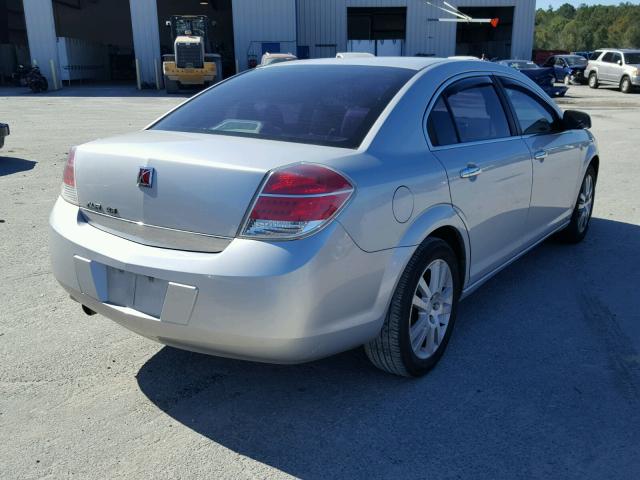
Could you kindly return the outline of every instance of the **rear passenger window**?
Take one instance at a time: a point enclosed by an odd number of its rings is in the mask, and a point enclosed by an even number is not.
[[[511,135],[508,121],[499,98],[492,84],[480,84],[461,90],[456,89],[454,83],[452,92],[447,94],[447,98],[461,142],[470,142],[508,137]]]
[[[428,119],[428,132],[432,145],[439,146],[454,144],[458,142],[457,136],[454,124],[450,113],[442,96],[441,96],[432,109]]]
[[[505,82],[505,89],[508,97],[512,105],[523,135],[551,133],[555,130],[556,120],[554,115],[544,103],[527,92],[516,84],[512,84]]]

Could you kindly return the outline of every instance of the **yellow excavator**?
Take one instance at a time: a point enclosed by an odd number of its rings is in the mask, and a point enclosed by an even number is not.
[[[177,93],[181,86],[201,86],[205,87],[221,79],[222,72],[220,55],[206,52],[208,45],[208,32],[209,20],[207,16],[201,15],[173,15],[165,24],[171,28],[171,38],[173,42],[173,54],[163,55],[162,61],[164,82],[167,93]]]

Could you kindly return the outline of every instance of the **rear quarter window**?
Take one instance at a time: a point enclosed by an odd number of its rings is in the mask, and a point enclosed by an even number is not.
[[[458,139],[455,127],[450,113],[442,96],[441,96],[434,105],[429,115],[427,127],[428,128],[428,132],[432,145],[437,146],[441,146],[450,145],[458,142]]]
[[[373,66],[339,65],[288,65],[279,67],[265,67],[242,74],[219,85],[194,98],[153,125],[151,129],[249,137],[350,148],[357,148],[383,110],[400,89],[416,72],[410,69]]]

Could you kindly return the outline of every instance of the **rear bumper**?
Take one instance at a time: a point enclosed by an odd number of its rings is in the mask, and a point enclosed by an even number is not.
[[[543,87],[543,88],[550,97],[561,97],[565,95],[568,90],[568,87],[564,86],[552,86],[550,87]]]
[[[228,357],[277,363],[298,363],[323,357],[360,345],[376,335],[382,323],[391,292],[387,266],[393,259],[393,250],[367,254],[356,246],[339,223],[335,222],[317,234],[303,240],[271,243],[235,238],[221,254],[189,252],[146,246],[109,234],[84,223],[77,207],[59,199],[50,216],[50,246],[54,275],[74,299],[140,335],[177,347]],[[115,288],[105,273],[114,269],[170,286],[165,290],[144,300],[155,304],[156,315],[113,301]]]

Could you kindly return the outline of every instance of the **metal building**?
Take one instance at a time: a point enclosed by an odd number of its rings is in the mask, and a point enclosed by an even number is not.
[[[164,23],[173,14],[205,14],[210,18],[213,31],[210,47],[222,55],[225,76],[254,66],[265,52],[291,52],[302,58],[331,57],[342,51],[367,51],[377,55],[434,56],[466,55],[529,59],[531,55],[535,14],[535,0],[449,0],[461,11],[476,18],[500,18],[496,28],[488,24],[442,22],[437,20],[448,15],[422,0],[0,0],[0,80],[19,62],[29,61],[38,64],[52,86],[59,87],[64,81],[85,80],[137,81],[140,86],[162,86],[161,55],[171,48]]]

